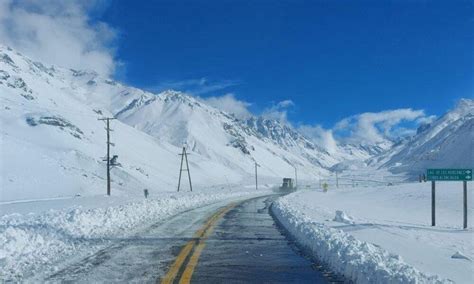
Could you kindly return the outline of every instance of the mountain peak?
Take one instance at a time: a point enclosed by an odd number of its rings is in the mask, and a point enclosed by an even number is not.
[[[167,90],[160,93],[159,94],[160,97],[167,102],[168,101],[175,101],[186,102],[195,101],[195,99],[191,97],[191,96],[179,91],[177,91],[170,89],[171,90]]]
[[[454,110],[456,112],[463,115],[472,114],[474,114],[474,100],[472,99],[471,99],[464,98],[460,99],[457,105]]]

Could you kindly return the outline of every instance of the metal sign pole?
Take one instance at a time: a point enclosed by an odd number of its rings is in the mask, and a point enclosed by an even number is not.
[[[466,229],[467,227],[467,181],[463,181],[463,215],[464,215],[463,222],[463,228]]]
[[[467,181],[473,181],[473,169],[468,169],[444,168],[442,169],[427,169],[427,180],[430,180],[432,183],[432,226],[435,226],[435,181],[463,181],[463,228],[466,229],[467,227]]]
[[[434,179],[431,183],[432,187],[431,185],[432,191],[432,205],[431,203],[432,211],[431,209],[432,213],[432,226],[435,226],[435,182]]]

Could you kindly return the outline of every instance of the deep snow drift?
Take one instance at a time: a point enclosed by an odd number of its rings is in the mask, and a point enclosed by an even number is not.
[[[412,183],[392,186],[360,187],[339,189],[331,188],[325,193],[318,189],[308,189],[284,197],[274,204],[273,210],[280,221],[302,245],[312,252],[315,257],[329,265],[335,271],[359,283],[420,282],[424,283],[450,280],[460,283],[473,283],[474,235],[472,228],[474,207],[471,201],[468,206],[469,230],[462,230],[462,182],[440,182],[437,186],[437,227],[431,227],[431,190],[430,183]],[[468,183],[469,200],[473,200],[472,183]]]

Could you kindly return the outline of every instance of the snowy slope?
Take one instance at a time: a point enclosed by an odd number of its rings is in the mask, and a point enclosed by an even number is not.
[[[96,119],[105,116],[115,116],[119,119],[112,121],[112,155],[117,155],[122,166],[112,169],[113,186],[115,194],[142,194],[142,189],[159,190],[175,190],[179,166],[179,155],[183,142],[187,142],[191,152],[190,159],[193,180],[197,185],[242,182],[253,175],[255,161],[260,164],[259,173],[262,178],[279,180],[283,176],[293,176],[293,165],[298,166],[300,178],[311,178],[338,161],[292,129],[276,121],[254,118],[243,121],[181,93],[170,91],[156,95],[101,77],[92,71],[82,71],[42,65],[7,47],[0,45],[0,97],[2,111],[0,115],[0,148],[2,159],[0,165],[0,200],[10,200],[80,195],[103,194],[105,182],[105,166],[102,160],[106,151],[104,123]]]
[[[46,67],[4,47],[0,47],[0,96],[2,108],[0,114],[1,130],[1,151],[2,161],[0,165],[1,178],[0,199],[5,200],[93,194],[102,194],[104,186],[105,166],[102,159],[105,154],[105,135],[104,124],[96,119],[103,115],[108,116],[113,115],[104,109],[100,110],[85,103],[86,97],[85,89],[72,84],[68,76],[73,77],[76,72],[55,67]],[[118,121],[112,121],[112,140],[117,145],[112,148],[112,154],[118,154],[121,167],[114,168],[112,172],[114,193],[141,194],[142,188],[149,187],[153,190],[164,190],[175,186],[173,174],[178,166],[172,162],[178,149],[172,145],[161,143],[154,138]],[[154,160],[170,161],[171,165],[167,167],[153,163]]]
[[[432,167],[451,168],[461,168],[465,167],[472,168],[474,165],[474,100],[466,99],[462,99],[455,108],[429,125],[424,125],[420,127],[417,134],[401,144],[395,146],[387,152],[374,158],[369,162],[378,164],[394,173],[408,173],[413,178],[426,171],[426,168]]]

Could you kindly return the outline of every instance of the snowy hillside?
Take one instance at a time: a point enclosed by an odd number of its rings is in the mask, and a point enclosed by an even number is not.
[[[0,46],[0,97],[2,108],[0,115],[2,161],[0,165],[1,179],[0,200],[7,200],[95,194],[103,194],[105,182],[105,166],[102,160],[106,151],[104,123],[96,119],[106,116],[115,116],[119,119],[112,121],[112,155],[118,155],[121,166],[112,169],[112,187],[116,190],[115,194],[142,194],[143,187],[153,190],[175,190],[179,166],[179,154],[184,141],[189,145],[193,181],[198,184],[238,183],[253,175],[255,161],[261,165],[259,172],[262,177],[274,178],[279,181],[282,176],[293,176],[293,165],[298,166],[300,178],[314,178],[317,172],[324,172],[337,161],[325,151],[310,142],[290,127],[275,121],[258,118],[241,120],[181,93],[170,91],[156,95],[98,76],[95,72],[66,69],[36,62],[7,47]]]
[[[0,95],[2,110],[0,114],[1,132],[2,161],[0,165],[1,179],[0,198],[4,200],[97,194],[103,194],[105,166],[102,160],[105,154],[105,132],[103,122],[96,120],[102,116],[113,116],[107,110],[91,104],[87,104],[87,88],[81,85],[79,80],[71,80],[80,75],[75,71],[62,69],[55,67],[46,67],[40,63],[32,61],[8,48],[0,47]],[[175,186],[173,175],[176,171],[175,164],[165,167],[152,162],[158,160],[173,162],[178,149],[165,143],[161,143],[154,138],[117,121],[112,121],[112,141],[116,146],[112,148],[112,155],[119,155],[118,161],[123,165],[112,170],[114,194],[140,194],[144,187],[167,189]]]
[[[372,159],[370,162],[378,164],[394,173],[407,173],[414,177],[421,173],[425,172],[428,167],[448,167],[461,168],[465,167],[472,168],[474,165],[474,100],[462,99],[455,108],[430,124],[421,126],[415,136],[395,146],[387,152]]]

